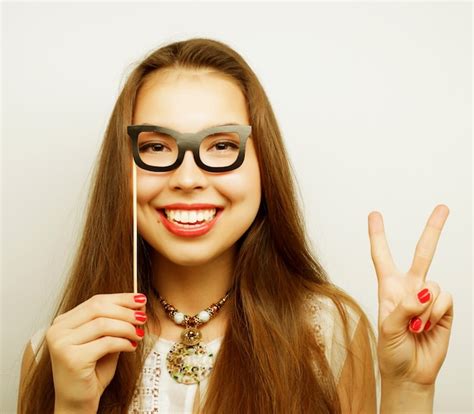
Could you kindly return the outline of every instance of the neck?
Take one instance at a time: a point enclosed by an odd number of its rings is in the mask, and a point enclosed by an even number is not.
[[[203,264],[188,266],[179,265],[168,260],[163,256],[159,255],[155,250],[152,256],[152,262],[154,279],[153,284],[160,296],[182,313],[192,316],[196,314],[222,299],[231,287],[233,282],[232,278],[235,252],[231,249],[213,260]],[[226,308],[225,304],[219,313],[223,312]],[[165,313],[161,305],[158,307]]]

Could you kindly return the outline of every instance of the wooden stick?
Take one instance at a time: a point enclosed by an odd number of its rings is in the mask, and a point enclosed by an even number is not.
[[[134,294],[138,293],[137,278],[137,209],[136,202],[137,198],[136,193],[136,165],[132,157],[133,179],[133,272]]]

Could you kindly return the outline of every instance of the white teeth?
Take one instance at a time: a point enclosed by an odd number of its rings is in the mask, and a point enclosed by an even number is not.
[[[171,220],[182,223],[194,223],[204,221],[210,221],[215,217],[216,213],[216,208],[211,209],[191,210],[171,210],[165,209],[165,213],[168,219]]]

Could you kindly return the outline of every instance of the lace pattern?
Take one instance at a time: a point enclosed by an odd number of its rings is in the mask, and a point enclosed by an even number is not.
[[[309,314],[311,318],[312,324],[313,329],[316,336],[316,341],[324,353],[326,350],[323,331],[321,326],[320,315],[322,311],[321,305],[316,296],[316,294],[312,293],[308,293],[306,297],[305,304],[306,309]]]
[[[147,346],[144,351],[148,354],[144,364],[143,370],[135,388],[134,394],[128,412],[130,414],[147,414],[158,413],[158,405],[159,383],[161,375],[161,357],[159,352]]]

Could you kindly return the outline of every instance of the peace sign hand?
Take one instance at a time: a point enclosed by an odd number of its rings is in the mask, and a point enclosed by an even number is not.
[[[405,275],[397,269],[393,261],[385,235],[382,215],[377,212],[370,213],[368,219],[371,254],[378,280],[378,342],[377,349],[380,372],[382,379],[397,383],[409,382],[424,385],[433,385],[447,353],[453,318],[453,302],[451,294],[441,290],[437,283],[430,281],[426,282],[426,276],[435,252],[442,228],[449,214],[449,208],[444,205],[438,205],[431,215],[416,247],[415,255],[410,269]]]

